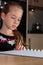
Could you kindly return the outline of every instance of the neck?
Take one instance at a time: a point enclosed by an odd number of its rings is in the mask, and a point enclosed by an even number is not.
[[[13,36],[15,35],[13,33],[12,30],[8,29],[4,23],[3,24],[3,25],[0,31],[2,33],[6,35]]]

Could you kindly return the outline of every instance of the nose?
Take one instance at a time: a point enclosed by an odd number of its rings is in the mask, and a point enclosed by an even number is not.
[[[18,19],[15,19],[14,22],[14,24],[17,24],[18,23]]]

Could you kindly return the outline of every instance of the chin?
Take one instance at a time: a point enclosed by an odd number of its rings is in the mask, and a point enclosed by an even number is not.
[[[16,30],[16,28],[12,28],[11,30]]]

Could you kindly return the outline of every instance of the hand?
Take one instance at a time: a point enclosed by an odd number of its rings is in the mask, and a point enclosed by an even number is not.
[[[14,50],[26,50],[26,48],[22,45],[21,47],[21,45],[15,48],[17,49]]]

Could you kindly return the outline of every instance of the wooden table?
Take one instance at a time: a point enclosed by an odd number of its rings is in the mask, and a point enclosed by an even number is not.
[[[36,58],[32,57],[20,56],[10,55],[0,54],[0,65],[43,65],[43,58]]]

